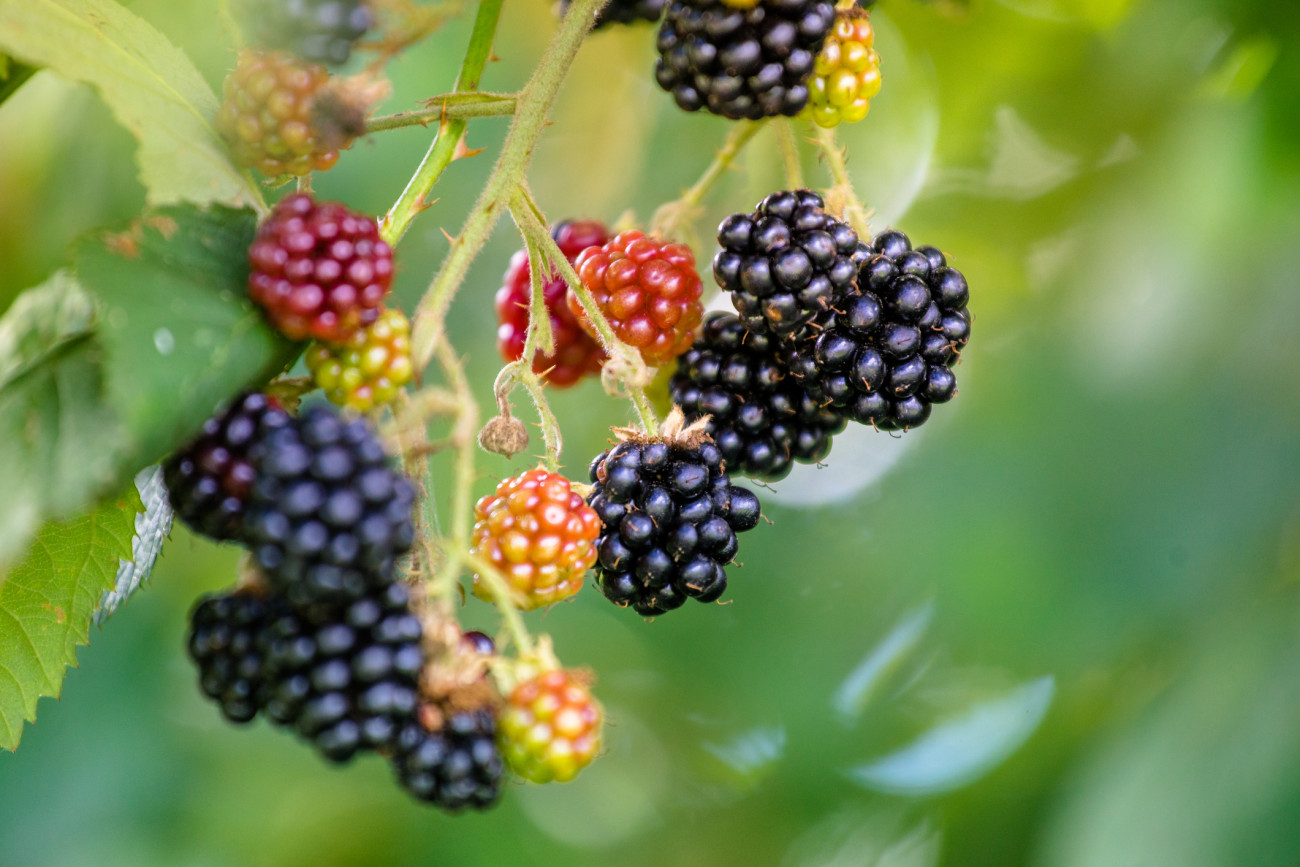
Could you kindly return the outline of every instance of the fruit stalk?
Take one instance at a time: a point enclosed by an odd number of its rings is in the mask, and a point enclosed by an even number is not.
[[[869,241],[871,235],[865,209],[856,194],[847,170],[844,151],[837,142],[833,129],[816,127],[817,142],[824,155],[835,186],[828,197],[832,202],[841,206],[843,217],[864,242]]]

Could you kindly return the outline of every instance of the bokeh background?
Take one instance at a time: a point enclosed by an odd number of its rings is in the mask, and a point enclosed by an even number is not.
[[[1286,0],[975,0],[968,6],[881,0],[875,14],[885,85],[866,122],[842,131],[856,185],[880,228],[891,224],[945,250],[973,285],[974,337],[958,371],[961,397],[902,439],[865,430],[839,439],[825,469],[801,471],[763,496],[771,522],[745,537],[726,606],[691,606],[647,624],[589,590],[529,624],[552,633],[565,662],[594,667],[609,714],[608,754],[568,786],[511,787],[495,812],[451,818],[408,802],[374,758],[337,771],[265,723],[235,730],[200,698],[182,648],[187,609],[198,595],[230,583],[237,554],[176,531],[150,586],[92,636],[58,701],[44,700],[17,753],[0,755],[0,865],[651,865],[1177,867],[1300,865],[1300,113],[1300,19]],[[724,120],[679,112],[652,84],[652,28],[596,34],[581,53],[532,168],[533,189],[549,216],[640,217],[694,181],[727,131]],[[0,308],[59,265],[65,246],[84,230],[133,217],[143,206],[130,139],[90,91],[42,72],[0,110]],[[399,301],[411,310],[488,173],[505,121],[473,121],[468,141],[487,153],[451,166],[400,252]],[[376,214],[387,209],[428,144],[418,127],[358,143],[316,189]],[[450,331],[485,405],[497,366],[491,299],[518,239],[502,224],[454,306]],[[139,0],[128,4],[186,48],[216,88],[234,58],[208,3]],[[484,88],[505,91],[521,84],[555,27],[546,0],[510,0]],[[710,258],[710,226],[783,184],[774,139],[765,132],[710,197],[698,225],[697,257]],[[469,30],[462,18],[394,63],[392,111],[449,88]],[[628,410],[590,383],[551,397],[565,429],[567,466],[578,475]],[[528,463],[482,456],[479,493]],[[491,627],[490,610],[471,598],[465,620]],[[807,145],[809,182],[829,182]]]

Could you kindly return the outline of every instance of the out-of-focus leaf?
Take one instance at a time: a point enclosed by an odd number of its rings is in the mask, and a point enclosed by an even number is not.
[[[211,124],[218,100],[188,57],[147,22],[111,0],[0,0],[0,49],[26,63],[47,67],[70,79],[94,85],[117,118],[139,140],[138,164],[149,202],[156,205],[182,201],[261,205],[262,197],[246,175],[234,166]]]
[[[846,723],[856,721],[884,681],[904,664],[918,646],[933,617],[934,607],[932,603],[926,604],[907,614],[872,650],[843,682],[833,698],[833,706]]]
[[[104,326],[100,338],[105,350],[105,388],[124,426],[131,452],[138,460],[131,473],[161,457],[194,434],[217,406],[244,388],[267,381],[287,365],[302,349],[272,331],[246,294],[247,252],[255,231],[255,212],[215,206],[206,210],[184,205],[160,209],[120,233],[108,233],[80,247],[74,260],[77,274],[83,285],[99,299]]]
[[[67,666],[76,664],[76,645],[86,643],[91,616],[104,591],[112,586],[120,561],[130,557],[135,516],[142,506],[134,488],[121,500],[105,504],[86,515],[67,522],[47,524],[35,538],[25,558],[0,580],[0,748],[15,749],[19,742],[24,722],[34,720],[39,697],[58,696]]]
[[[863,787],[886,793],[918,796],[950,791],[979,779],[1016,751],[1039,726],[1051,702],[1055,687],[1053,677],[1045,677],[1018,687],[1005,696],[976,706],[958,718],[939,724],[902,749],[849,771],[848,776]]]
[[[2,104],[11,96],[37,71],[36,67],[15,62],[5,55],[0,55],[0,104]]]
[[[104,592],[99,607],[94,613],[94,623],[100,627],[149,577],[172,527],[174,517],[160,466],[156,465],[141,471],[136,477],[135,484],[144,508],[134,519],[135,533],[131,543],[132,559],[120,561],[113,588]]]

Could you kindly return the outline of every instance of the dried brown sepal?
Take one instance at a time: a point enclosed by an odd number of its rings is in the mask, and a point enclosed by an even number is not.
[[[316,95],[312,109],[313,126],[325,150],[344,150],[366,132],[366,121],[377,105],[389,95],[392,87],[386,79],[362,75],[333,80]]]
[[[612,429],[619,442],[631,442],[639,444],[660,443],[692,449],[713,441],[707,432],[707,427],[712,416],[705,415],[688,425],[680,407],[674,405],[667,417],[663,420],[657,433],[651,434],[631,427],[617,427]]]

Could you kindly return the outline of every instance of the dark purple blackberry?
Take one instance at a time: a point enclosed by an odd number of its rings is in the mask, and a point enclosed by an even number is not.
[[[249,459],[249,450],[257,438],[289,423],[289,416],[261,393],[243,394],[228,408],[205,423],[198,437],[171,457],[164,465],[164,478],[174,510],[193,530],[220,541],[240,539],[246,502],[254,480],[254,471]]]
[[[752,214],[734,214],[722,222],[718,230],[719,251],[713,259],[713,273],[718,284],[729,293],[745,327],[753,333],[769,332],[786,341],[803,337],[813,316],[831,308],[852,291],[860,266],[868,254],[851,227],[826,213],[822,197],[809,190],[775,192],[763,199]]]
[[[669,0],[609,0],[597,15],[593,29],[600,29],[612,24],[632,24],[640,21],[655,22],[661,18]],[[560,15],[566,14],[573,0],[560,0]]]
[[[347,62],[354,46],[368,31],[374,23],[374,15],[368,0],[243,0],[240,8],[242,20],[248,24],[250,45],[260,48],[285,50],[304,60],[331,65],[340,65]]]
[[[957,392],[952,367],[969,338],[972,318],[967,308],[969,289],[962,273],[948,266],[944,255],[934,247],[912,248],[907,236],[895,230],[879,234],[870,246],[871,256],[862,266],[856,291],[816,319],[812,336],[790,350],[788,360],[792,374],[815,392],[823,395],[850,418],[886,430],[907,430],[926,422],[933,404],[948,402]]]
[[[846,422],[840,413],[824,405],[788,374],[772,335],[750,333],[733,313],[712,313],[691,349],[683,355],[670,384],[671,397],[691,422],[709,415],[706,429],[722,453],[728,470],[759,478],[778,479],[788,474],[793,462],[816,463],[828,455],[832,436],[844,429]]]
[[[310,621],[321,622],[335,616],[340,607],[374,594],[393,581],[395,560],[413,544],[412,506],[415,492],[407,478],[389,468],[382,445],[364,419],[344,420],[328,407],[313,407],[255,444],[250,453],[256,474],[245,518],[245,536],[256,560],[268,576],[272,589],[283,594],[291,606]]]
[[[675,609],[692,597],[704,602],[716,601],[726,589],[725,565],[732,561],[737,551],[736,533],[754,528],[761,512],[757,497],[747,489],[733,485],[722,468],[723,452],[706,438],[697,436],[684,439],[653,438],[643,442],[626,441],[597,457],[591,464],[590,475],[594,488],[587,501],[602,519],[602,533],[598,540],[597,580],[606,597],[620,606],[629,606],[646,617]]]
[[[765,0],[748,9],[739,9],[714,0],[678,0],[669,4],[658,34],[658,57],[655,73],[659,86],[673,95],[679,107],[691,112],[702,108],[731,119],[756,119],[780,115],[795,116],[805,107],[809,98],[808,82],[817,55],[835,23],[834,5],[826,0]]]
[[[327,758],[337,762],[348,761],[357,751],[394,749],[401,730],[415,719],[418,700],[418,680],[424,663],[421,622],[409,609],[407,586],[394,582],[380,593],[354,601],[337,619],[314,626],[285,607],[268,623],[258,639],[264,665],[262,701],[265,715],[278,725],[292,727]]]
[[[274,605],[259,593],[245,590],[231,593],[208,595],[201,600],[191,612],[188,651],[199,670],[199,685],[205,695],[216,701],[223,715],[232,722],[243,723],[251,721],[258,712],[264,665],[264,658],[257,639],[271,617]]]
[[[451,712],[438,730],[430,730],[419,722],[411,722],[401,732],[393,762],[400,784],[414,797],[452,812],[467,807],[482,809],[491,806],[499,798],[503,764],[496,742],[496,717],[490,708]]]

